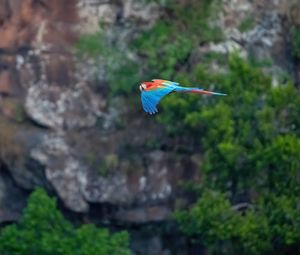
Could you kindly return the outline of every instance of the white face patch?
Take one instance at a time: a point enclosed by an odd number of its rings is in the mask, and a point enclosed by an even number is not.
[[[147,85],[143,83],[139,86],[140,90],[141,91],[145,90],[147,86],[145,86]]]

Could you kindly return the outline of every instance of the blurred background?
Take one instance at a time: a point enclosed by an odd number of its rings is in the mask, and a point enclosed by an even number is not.
[[[202,255],[300,254],[300,0],[292,0],[50,0],[0,0],[0,253],[4,255],[76,254],[81,255]],[[170,95],[163,99],[156,116],[147,115],[141,108],[139,83],[155,78],[177,81],[186,86],[196,86],[229,94],[227,97],[210,97],[195,95]]]

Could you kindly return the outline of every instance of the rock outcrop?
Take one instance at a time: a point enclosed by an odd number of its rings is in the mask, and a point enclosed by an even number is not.
[[[117,105],[109,107],[102,92],[93,90],[93,77],[77,74],[82,72],[82,65],[74,54],[73,45],[81,32],[97,32],[99,20],[111,26],[117,23],[125,23],[129,32],[138,24],[142,27],[151,26],[159,14],[158,4],[144,5],[135,0],[109,4],[101,1],[50,1],[24,0],[26,1],[3,1],[0,13],[2,22],[0,29],[2,36],[1,45],[1,102],[8,99],[21,102],[22,118],[17,125],[17,132],[24,149],[19,164],[7,165],[11,178],[20,188],[29,191],[38,185],[54,190],[67,208],[75,212],[88,213],[90,203],[106,203],[121,207],[111,217],[120,221],[143,222],[160,221],[166,219],[170,211],[169,204],[179,182],[184,174],[181,165],[173,164],[172,155],[159,150],[141,154],[139,150],[151,137],[148,132],[154,131],[162,138],[162,133],[154,122],[147,132],[143,130],[144,121],[133,119],[126,129],[116,127],[119,118],[128,118]],[[3,103],[2,114],[13,120],[16,113],[8,111]],[[193,165],[191,171],[190,179],[197,175],[197,167]],[[125,146],[133,147],[132,152],[126,152]],[[35,171],[32,162],[36,164]],[[0,221],[6,221],[5,216]],[[15,213],[21,213],[18,209]]]

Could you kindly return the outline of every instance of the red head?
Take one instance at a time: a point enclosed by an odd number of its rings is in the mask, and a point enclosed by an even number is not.
[[[142,82],[140,86],[139,87],[139,88],[141,92],[148,88],[151,84],[151,82]]]

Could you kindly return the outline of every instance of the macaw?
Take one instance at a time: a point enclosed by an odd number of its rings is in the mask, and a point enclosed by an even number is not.
[[[141,92],[141,100],[144,111],[150,114],[154,114],[158,112],[157,107],[158,104],[163,97],[170,93],[175,92],[182,92],[197,93],[209,95],[219,95],[224,96],[227,94],[222,93],[207,91],[200,88],[184,87],[180,86],[179,83],[178,83],[171,81],[164,80],[158,79],[154,79],[150,82],[142,82],[139,87],[139,88]]]

